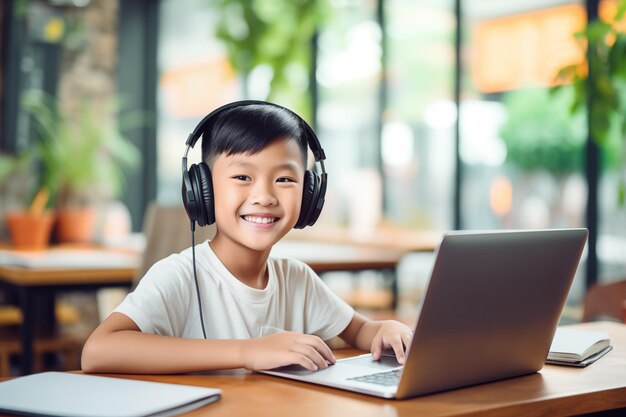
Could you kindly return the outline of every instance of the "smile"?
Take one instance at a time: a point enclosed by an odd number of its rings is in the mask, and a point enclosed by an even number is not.
[[[242,216],[243,219],[248,222],[258,224],[268,224],[273,223],[279,220],[279,218],[277,217],[273,217],[253,216]]]

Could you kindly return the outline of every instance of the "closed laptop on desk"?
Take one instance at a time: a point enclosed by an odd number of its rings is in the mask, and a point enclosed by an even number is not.
[[[7,413],[30,416],[55,417],[169,417],[193,410],[218,400],[221,395],[221,390],[203,387],[179,385],[82,374],[53,372],[44,372],[0,382],[0,413]]]
[[[269,374],[390,398],[406,398],[536,372],[543,366],[563,307],[577,268],[587,237],[587,229],[561,229],[555,230],[474,232],[446,234],[440,244],[405,366],[401,367],[391,358],[375,363],[369,355],[341,360],[327,369],[313,372],[293,368],[268,371]],[[374,374],[383,374],[383,381],[375,381]]]

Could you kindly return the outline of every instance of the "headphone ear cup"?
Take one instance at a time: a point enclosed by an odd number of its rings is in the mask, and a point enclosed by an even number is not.
[[[189,170],[189,178],[194,196],[195,202],[186,202],[186,207],[191,219],[196,221],[200,227],[215,223],[214,213],[212,183],[210,171],[205,163],[198,164],[193,164]]]
[[[320,181],[318,175],[309,170],[306,170],[304,175],[303,190],[303,194],[300,215],[294,228],[301,229],[309,225],[312,225],[316,219],[311,222],[311,217],[315,210],[319,196]]]
[[[212,179],[211,172],[206,163],[202,162],[198,164],[198,170],[201,182],[201,201],[203,201],[205,218],[206,221],[204,225],[210,225],[215,223],[214,202],[213,196]]]
[[[194,192],[195,186],[194,188],[192,177],[191,170],[183,169],[183,180],[181,189],[182,193],[182,199],[184,208],[189,218],[193,222],[197,222],[198,218],[198,214],[200,210],[197,197]],[[193,164],[192,167],[193,170]]]

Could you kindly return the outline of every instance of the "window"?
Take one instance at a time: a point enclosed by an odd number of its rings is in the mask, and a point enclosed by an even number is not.
[[[454,128],[456,120],[456,107],[453,100],[454,54],[455,21],[452,1],[434,2],[424,1],[392,0],[386,2],[388,58],[387,77],[389,87],[387,108],[384,112],[381,149],[385,187],[385,215],[393,221],[406,227],[424,230],[450,230],[453,226],[453,200],[455,161]]]

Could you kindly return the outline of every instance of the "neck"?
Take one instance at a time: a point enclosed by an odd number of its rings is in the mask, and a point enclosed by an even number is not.
[[[211,248],[218,258],[233,276],[243,283],[253,288],[262,289],[266,287],[268,279],[267,266],[267,260],[269,256],[270,250],[262,251],[258,251],[248,248],[222,237],[218,232],[210,243]]]

